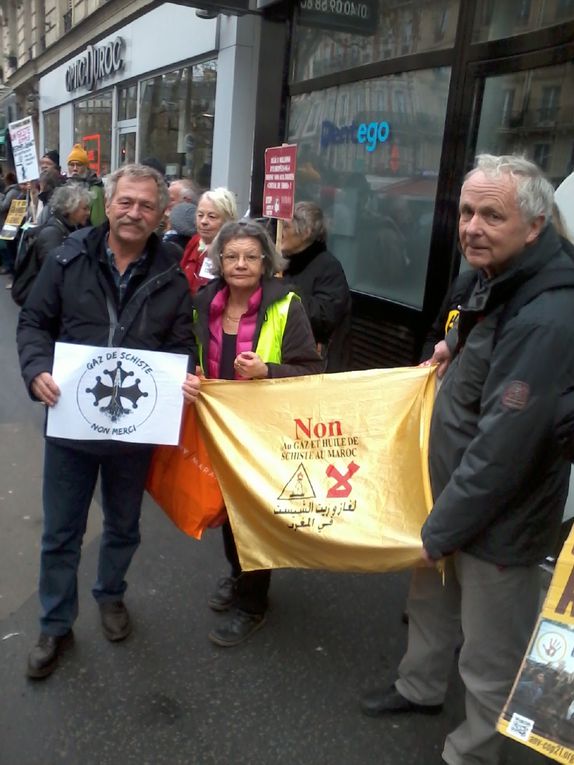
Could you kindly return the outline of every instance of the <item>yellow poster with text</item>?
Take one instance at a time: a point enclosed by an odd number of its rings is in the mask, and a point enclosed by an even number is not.
[[[567,540],[559,557],[545,601],[525,657],[508,701],[499,720],[498,729],[504,734],[521,742],[544,755],[562,763],[574,763],[574,529]]]
[[[0,232],[0,239],[9,240],[15,239],[22,223],[26,215],[27,209],[27,202],[25,198],[21,200],[12,200],[10,207],[1,231]]]
[[[428,438],[435,387],[435,371],[429,367],[377,370],[249,382],[206,381],[197,404],[204,439],[224,497],[244,570],[289,567],[368,572],[398,570],[420,562],[420,529],[432,505],[428,468]]]

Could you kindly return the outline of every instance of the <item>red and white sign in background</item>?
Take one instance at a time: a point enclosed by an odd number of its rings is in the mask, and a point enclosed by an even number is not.
[[[263,216],[283,220],[291,220],[293,216],[295,189],[295,181],[297,150],[297,145],[285,145],[265,149],[265,177],[263,197]]]

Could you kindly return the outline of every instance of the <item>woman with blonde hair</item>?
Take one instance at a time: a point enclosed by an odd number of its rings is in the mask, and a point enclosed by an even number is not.
[[[216,274],[212,272],[210,260],[205,258],[210,246],[224,223],[238,220],[237,208],[234,194],[226,188],[220,187],[203,193],[198,202],[196,214],[196,223],[197,233],[191,238],[186,247],[181,262],[181,267],[187,277],[192,293],[196,293],[198,289],[211,281]]]

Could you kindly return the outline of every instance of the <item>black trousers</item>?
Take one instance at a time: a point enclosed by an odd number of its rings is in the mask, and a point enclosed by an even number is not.
[[[231,576],[236,579],[236,606],[241,610],[253,614],[265,614],[268,604],[268,593],[270,584],[271,570],[267,569],[246,572],[242,571],[233,534],[231,526],[228,520],[222,526],[223,539],[225,554],[231,566]]]

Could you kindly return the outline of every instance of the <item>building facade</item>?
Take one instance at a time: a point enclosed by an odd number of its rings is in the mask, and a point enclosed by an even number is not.
[[[155,155],[164,162],[171,177],[190,176],[204,186],[226,185],[238,194],[239,209],[261,214],[265,148],[285,142],[298,144],[296,198],[317,200],[328,218],[330,247],[342,263],[353,292],[353,367],[359,368],[410,364],[417,361],[424,336],[450,283],[461,267],[457,243],[457,204],[461,184],[477,153],[522,152],[542,166],[555,186],[574,170],[574,0],[246,0],[200,0],[203,18],[184,0],[181,5],[141,0],[1,0],[4,81],[17,101],[20,117],[32,112],[37,118],[41,150],[59,148],[63,159],[74,142],[84,142],[100,174],[129,160]]]
[[[168,178],[190,177],[202,187],[227,186],[237,194],[239,210],[249,206],[255,108],[255,87],[260,20],[255,16],[225,16],[199,17],[193,7],[169,3],[149,5],[130,17],[113,14],[114,0],[106,3],[107,17],[115,22],[94,27],[94,16],[99,15],[100,5],[78,4],[84,8],[76,27],[51,43],[47,36],[45,50],[37,57],[23,63],[7,80],[18,97],[19,117],[32,113],[37,120],[39,152],[58,149],[65,170],[65,158],[75,143],[84,144],[96,173],[103,175],[125,163],[153,156],[165,165]],[[46,16],[46,24],[55,17],[53,8]]]

